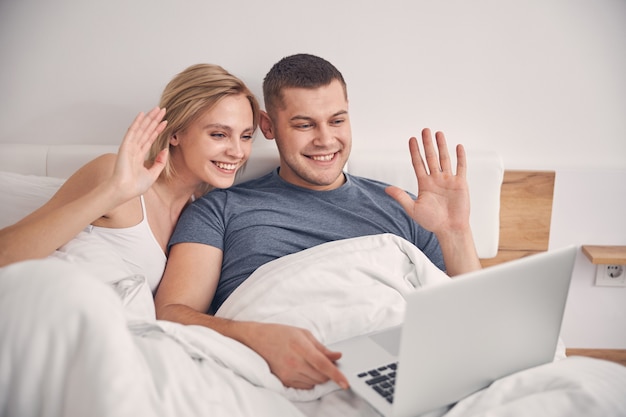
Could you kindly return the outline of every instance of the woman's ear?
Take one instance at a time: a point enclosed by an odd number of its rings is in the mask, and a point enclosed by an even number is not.
[[[169,144],[172,146],[177,146],[179,143],[178,135],[174,134],[170,137],[169,142]]]
[[[275,138],[274,134],[274,130],[272,121],[267,112],[261,110],[260,115],[259,126],[262,132],[266,139],[271,140]]]

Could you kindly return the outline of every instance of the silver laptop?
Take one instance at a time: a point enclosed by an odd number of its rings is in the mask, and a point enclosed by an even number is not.
[[[349,380],[352,389],[383,415],[396,417],[413,416],[452,404],[490,384],[497,379],[515,372],[553,361],[559,335],[577,248],[570,247],[537,254],[456,277],[449,283],[420,289],[409,295],[403,325],[375,333],[350,339],[328,346],[343,353],[338,365]]]

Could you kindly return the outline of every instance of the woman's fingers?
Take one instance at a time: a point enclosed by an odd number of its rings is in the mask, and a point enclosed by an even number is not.
[[[138,142],[140,146],[144,146],[152,138],[155,131],[158,131],[157,135],[164,129],[163,120],[166,110],[156,107],[146,114],[142,112],[139,113],[131,124],[127,132],[126,139],[131,141]]]
[[[145,148],[147,145],[149,148],[160,132],[164,129],[164,125],[162,124],[162,120],[165,114],[165,109],[160,109],[156,107],[148,113],[143,119],[140,124],[137,132],[138,136],[137,139],[139,142],[140,147]]]

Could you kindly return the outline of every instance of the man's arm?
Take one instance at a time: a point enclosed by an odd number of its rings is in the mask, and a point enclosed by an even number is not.
[[[344,389],[348,387],[348,381],[333,363],[341,357],[340,353],[330,351],[315,339],[311,333],[304,329],[284,325],[252,322],[242,322],[225,319],[206,314],[215,294],[220,275],[222,260],[222,251],[214,247],[196,243],[181,243],[173,246],[170,250],[166,269],[155,298],[157,318],[187,324],[202,325],[241,342],[257,352],[267,361],[272,372],[288,387],[307,389],[331,379]]]
[[[457,159],[456,174],[453,173],[446,141],[442,132],[437,132],[435,136],[437,149],[435,149],[430,130],[425,128],[422,133],[424,157],[420,152],[416,138],[410,138],[409,145],[412,161],[418,183],[418,195],[415,201],[407,193],[396,187],[389,187],[386,192],[397,200],[412,218],[423,227],[435,234],[439,242],[448,274],[452,276],[480,269],[481,265],[477,253],[469,221],[470,206],[468,186],[466,176],[466,156],[462,144],[456,147]]]

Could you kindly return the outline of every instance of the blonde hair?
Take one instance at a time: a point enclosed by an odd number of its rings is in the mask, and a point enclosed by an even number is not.
[[[196,64],[187,68],[173,78],[166,86],[161,96],[160,107],[166,109],[166,119],[168,123],[165,129],[159,136],[152,146],[147,158],[149,162],[153,162],[160,150],[170,146],[170,138],[180,131],[184,130],[206,111],[215,106],[222,98],[233,95],[244,95],[250,103],[253,114],[253,126],[255,131],[258,125],[260,110],[259,104],[256,98],[243,81],[228,72],[220,66],[211,64]],[[161,175],[167,180],[177,175],[169,159]],[[211,185],[208,184],[199,192],[203,193],[211,189]]]

